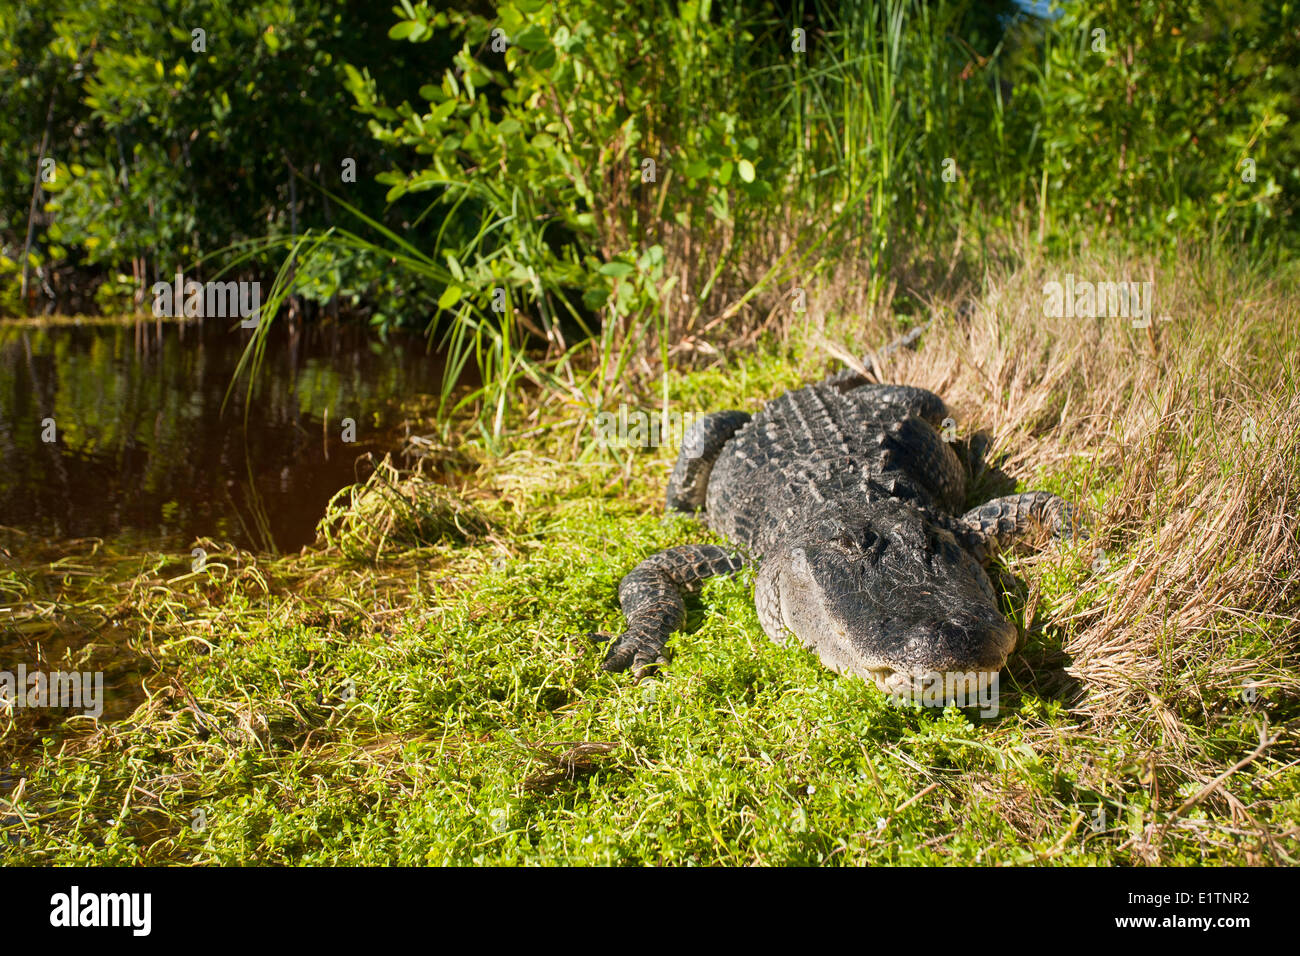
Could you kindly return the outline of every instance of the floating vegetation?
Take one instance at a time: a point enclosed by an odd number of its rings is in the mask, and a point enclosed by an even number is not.
[[[384,456],[366,482],[343,489],[331,501],[318,529],[326,547],[334,548],[349,559],[376,561],[384,554],[448,542],[465,543],[486,535],[490,527],[487,517],[448,487],[418,472],[404,474],[392,464],[390,456]]]

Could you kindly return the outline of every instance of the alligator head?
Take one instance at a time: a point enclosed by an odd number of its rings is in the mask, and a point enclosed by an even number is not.
[[[976,674],[977,687],[983,691],[1016,645],[1017,631],[998,611],[995,593],[982,565],[949,531],[906,502],[890,499],[861,505],[851,513],[814,519],[764,555],[757,583],[756,602],[765,631],[778,642],[791,632],[834,670],[858,674],[891,694],[918,694],[939,675]]]

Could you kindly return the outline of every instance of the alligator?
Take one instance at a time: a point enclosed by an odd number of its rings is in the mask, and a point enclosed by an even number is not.
[[[996,553],[1014,542],[1027,543],[1031,532],[1084,535],[1068,501],[1040,490],[994,498],[963,512],[968,484],[983,458],[975,441],[955,445],[944,401],[930,390],[874,382],[850,367],[815,384],[782,394],[753,415],[732,409],[702,416],[687,430],[665,494],[668,510],[695,514],[736,548],[699,544],[669,548],[646,559],[622,579],[618,592],[627,627],[620,636],[594,632],[589,637],[608,646],[601,666],[610,672],[631,668],[639,680],[665,662],[662,652],[670,635],[686,623],[684,597],[709,578],[757,563],[755,604],[764,632],[779,644],[794,636],[834,671],[862,676],[890,694],[919,694],[933,686],[936,675],[975,674],[979,691],[994,681],[1016,644],[1018,629],[1001,614],[987,569]]]

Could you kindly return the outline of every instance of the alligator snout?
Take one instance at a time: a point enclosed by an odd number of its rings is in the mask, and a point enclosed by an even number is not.
[[[895,646],[894,651],[861,663],[855,670],[886,693],[927,698],[937,692],[946,696],[956,689],[959,694],[982,693],[993,681],[1015,646],[1017,635],[1015,627],[998,615],[996,619],[944,620],[913,625]]]
[[[920,695],[948,685],[973,691],[986,689],[1005,663],[1016,644],[1017,634],[1015,627],[990,608],[990,614],[967,619],[931,621],[913,624],[894,645],[892,651],[863,662],[856,670],[888,694]]]
[[[913,672],[996,671],[1003,666],[1016,644],[1017,632],[1013,625],[995,613],[967,620],[947,620],[914,626],[905,637],[903,660],[908,662],[908,670]]]

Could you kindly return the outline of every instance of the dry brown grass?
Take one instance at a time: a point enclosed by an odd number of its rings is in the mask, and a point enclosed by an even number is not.
[[[1141,739],[1154,783],[1179,784],[1179,795],[1165,795],[1176,816],[1209,799],[1249,828],[1251,809],[1233,796],[1231,774],[1220,776],[1239,757],[1281,767],[1297,758],[1297,639],[1300,635],[1300,400],[1292,370],[1300,325],[1300,298],[1286,281],[1235,270],[1227,259],[1186,257],[1171,267],[1088,255],[1066,266],[1049,265],[1031,254],[1021,268],[990,276],[965,320],[954,319],[959,300],[936,303],[937,320],[919,351],[900,351],[882,361],[886,379],[925,386],[944,396],[967,429],[991,432],[994,458],[1006,473],[1019,477],[1066,475],[1065,488],[1093,509],[1093,579],[1051,601],[1042,625],[1064,632],[1070,672],[1082,685],[1070,708],[1097,735],[1124,725]],[[1043,284],[1069,273],[1090,281],[1154,280],[1153,321],[1148,329],[1133,328],[1128,318],[1043,318]],[[1260,726],[1261,746],[1252,754],[1224,756],[1210,727],[1238,707]],[[1136,855],[1156,862],[1163,832],[1151,829],[1134,839]],[[879,343],[889,335],[874,321],[860,337]],[[1043,588],[1033,583],[1029,598],[1031,614]],[[1026,567],[1057,558],[1025,558]]]

